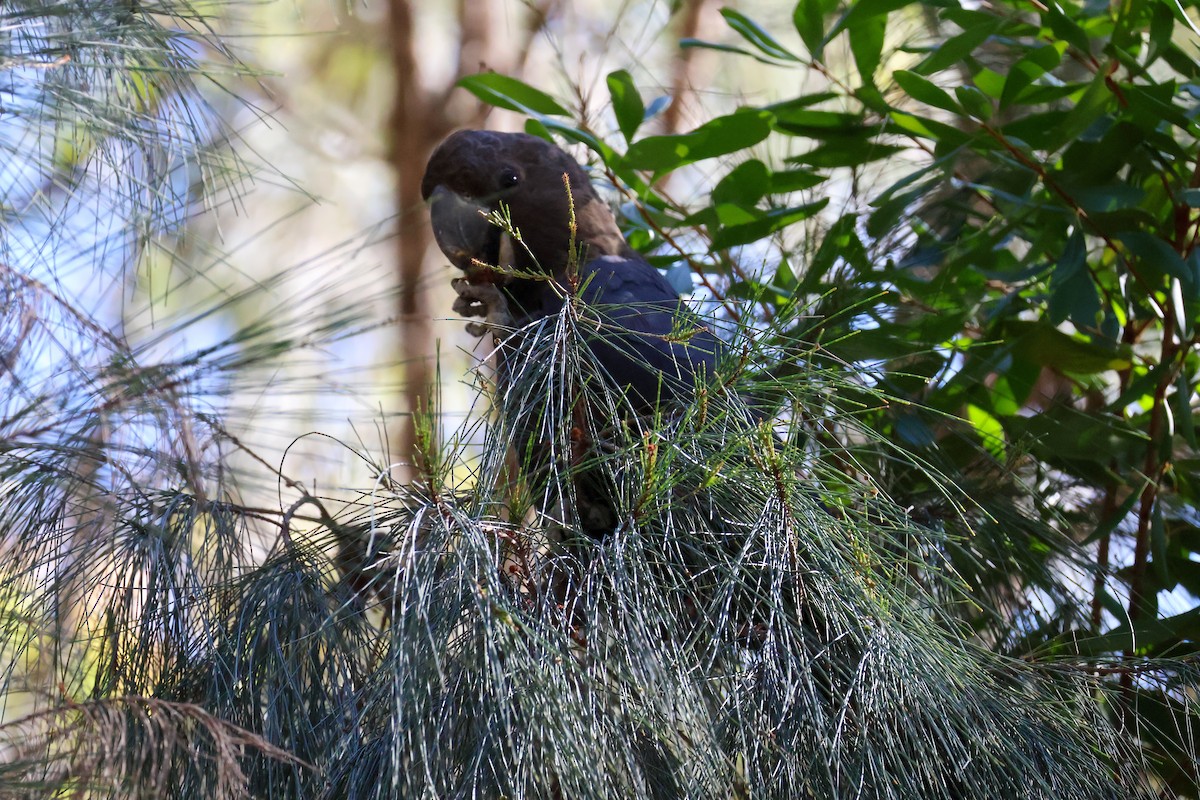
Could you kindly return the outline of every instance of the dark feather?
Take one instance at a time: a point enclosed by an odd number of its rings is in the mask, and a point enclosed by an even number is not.
[[[660,273],[627,245],[607,205],[600,199],[579,163],[554,144],[527,134],[460,130],[442,143],[431,158],[422,184],[423,195],[430,199],[440,187],[480,210],[498,211],[503,203],[526,247],[513,247],[515,272],[553,277],[557,287],[544,280],[511,277],[501,280],[516,326],[559,312],[568,287],[577,286],[580,301],[594,309],[603,323],[588,343],[598,362],[639,411],[647,411],[663,402],[689,402],[698,382],[713,377],[720,348],[718,339],[684,308],[677,293]],[[449,243],[439,236],[439,244],[457,265],[466,269],[461,252],[493,265],[497,256],[495,239],[484,234],[471,219],[471,241]],[[573,206],[576,225],[576,241],[583,251],[583,264],[575,278],[567,274],[571,262],[569,225]]]
[[[499,285],[515,330],[562,312],[565,301],[577,304],[584,338],[594,371],[626,400],[625,408],[641,414],[690,403],[699,387],[714,376],[720,351],[720,341],[690,312],[661,273],[627,245],[610,210],[595,191],[582,167],[558,146],[528,134],[461,130],[444,141],[431,157],[421,188],[430,205],[438,245],[471,283],[484,282]],[[575,522],[591,536],[602,535],[617,523],[614,475],[596,466],[579,471],[580,463],[595,463],[594,437],[617,421],[597,419],[607,413],[595,404],[570,403],[575,420],[557,422],[570,425],[575,439],[571,447],[553,447],[546,438],[545,409],[532,409],[522,399],[514,429],[528,481],[537,494],[552,469],[574,473]],[[511,263],[497,265],[501,250],[497,227],[481,222],[485,214],[504,209],[521,241],[513,245]],[[530,353],[518,339],[510,339],[502,350],[513,363],[500,363],[499,381],[512,383]],[[478,262],[500,267],[491,274],[480,274]],[[571,219],[575,222],[576,253],[572,253]],[[567,390],[582,394],[579,385]]]

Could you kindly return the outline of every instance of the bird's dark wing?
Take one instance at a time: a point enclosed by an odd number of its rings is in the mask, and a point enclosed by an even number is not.
[[[642,259],[617,256],[603,256],[588,262],[582,271],[580,285],[581,300],[600,319],[600,326],[587,340],[588,347],[616,385],[630,394],[630,400],[641,410],[689,401],[699,386],[714,376],[720,347],[719,340],[684,307],[675,291],[658,270]]]
[[[500,318],[491,306],[503,307],[504,324],[492,330],[518,329],[503,337],[497,360],[497,399],[532,497],[547,498],[556,493],[552,474],[571,477],[557,485],[562,514],[588,536],[599,538],[615,528],[621,516],[620,465],[607,458],[605,444],[624,435],[608,413],[615,407],[592,393],[597,371],[638,415],[687,405],[704,383],[715,378],[720,341],[690,313],[665,278],[626,243],[612,213],[591,184],[587,173],[570,155],[552,143],[527,134],[461,130],[448,137],[431,156],[422,185],[423,196],[430,201],[432,227],[439,247],[466,275],[456,283],[459,312]],[[594,367],[567,374],[560,343],[539,320],[554,319],[564,312],[564,303],[578,304],[582,344]],[[486,218],[497,213],[512,223],[504,234]]]
[[[649,411],[661,404],[687,403],[698,386],[713,376],[720,347],[715,336],[686,311],[674,289],[657,270],[627,246],[609,208],[597,194],[585,171],[571,156],[550,142],[525,134],[461,130],[447,138],[430,159],[421,191],[430,202],[434,233],[441,250],[474,281],[495,281],[502,289],[512,323],[517,327],[561,311],[566,286],[578,285],[579,298],[601,325],[588,334],[587,345],[598,363],[639,412]],[[512,247],[513,261],[488,277],[472,266],[476,263],[498,264],[501,233],[484,215],[502,209],[508,214],[524,245]],[[583,248],[585,261],[577,281],[569,278],[573,243]]]

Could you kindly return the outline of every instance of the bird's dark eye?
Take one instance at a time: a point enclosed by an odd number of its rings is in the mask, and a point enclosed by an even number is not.
[[[499,185],[503,188],[510,188],[516,186],[520,181],[520,177],[514,168],[506,168],[501,171],[499,178]]]

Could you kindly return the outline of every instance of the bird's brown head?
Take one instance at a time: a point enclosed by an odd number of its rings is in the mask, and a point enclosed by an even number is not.
[[[464,129],[451,135],[439,145],[430,159],[422,183],[422,196],[431,203],[431,216],[435,238],[451,262],[473,276],[472,260],[501,267],[503,231],[485,219],[485,215],[504,206],[529,252],[519,245],[512,246],[511,265],[520,271],[559,274],[568,264],[570,244],[569,222],[572,203],[576,215],[577,243],[588,248],[588,257],[626,252],[626,245],[608,207],[598,197],[581,165],[556,145],[529,134]],[[564,178],[571,184],[569,198]]]

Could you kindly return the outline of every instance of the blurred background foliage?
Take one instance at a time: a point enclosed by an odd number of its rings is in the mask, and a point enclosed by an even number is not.
[[[1200,16],[1194,3],[1159,0],[1101,3],[802,0],[796,4],[488,2],[79,3],[0,3],[0,654],[0,796],[368,796],[486,790],[462,777],[490,758],[497,786],[528,796],[752,796],[1007,797],[1197,797],[1195,713],[1200,467],[1196,438],[1200,303]],[[418,183],[430,150],[449,130],[466,125],[528,130],[571,146],[613,202],[627,235],[736,345],[730,381],[779,410],[782,463],[815,486],[820,504],[793,495],[829,582],[812,585],[847,638],[816,643],[843,660],[830,674],[744,649],[701,654],[707,667],[759,669],[760,683],[695,686],[682,676],[695,653],[644,635],[694,622],[695,612],[655,580],[692,580],[638,539],[632,551],[665,573],[630,572],[620,542],[574,567],[663,611],[614,621],[610,667],[581,663],[551,609],[480,588],[509,546],[489,515],[504,427],[489,425],[474,370],[488,353],[450,319],[449,268],[433,254]],[[823,704],[787,705],[787,685],[815,697],[847,684],[875,639],[858,621],[910,603],[938,608],[932,619],[896,611],[897,644],[869,687],[912,685],[913,704],[878,717],[921,735],[818,747],[840,768],[818,778],[785,757],[811,727],[786,728],[783,707],[812,722]],[[959,755],[1012,767],[1018,733],[980,745],[962,714],[1021,728],[1047,758],[1023,766],[1055,777],[1002,784],[982,766],[957,785],[924,772]],[[740,477],[727,502],[748,509],[771,494],[748,477],[772,448],[704,434],[696,450]],[[776,654],[812,655],[803,617],[755,574],[786,625]],[[697,720],[732,695],[754,698],[719,732]],[[731,511],[730,522],[763,537],[752,563],[773,565],[778,541]],[[461,555],[454,570],[412,545],[417,534]],[[620,603],[589,587],[578,603],[592,616]],[[620,450],[671,488],[636,440]],[[663,694],[647,707],[629,697],[657,680]],[[1098,762],[1069,747],[1094,733]],[[696,550],[720,561],[721,546],[698,538]],[[477,742],[513,735],[511,752]],[[467,667],[503,663],[489,678]]]

